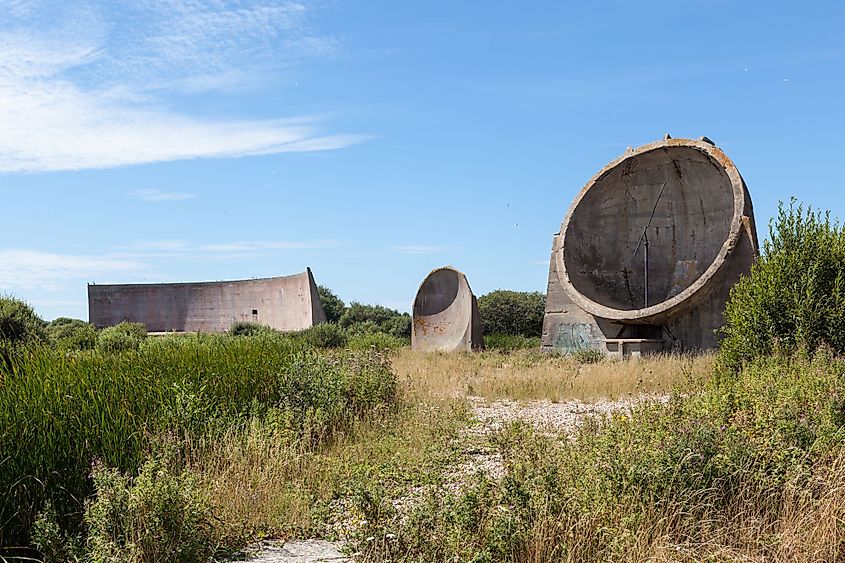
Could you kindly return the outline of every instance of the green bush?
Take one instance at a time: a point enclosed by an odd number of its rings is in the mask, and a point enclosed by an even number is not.
[[[141,344],[147,335],[145,326],[140,323],[122,322],[114,326],[104,328],[99,332],[96,345],[97,349],[104,352],[121,352],[139,349]]]
[[[529,337],[517,334],[511,334],[493,333],[484,335],[484,345],[487,350],[498,350],[504,352],[509,352],[514,350],[539,348],[541,344],[540,337]]]
[[[12,345],[25,344],[38,344],[47,342],[47,334],[45,330],[46,323],[35,313],[32,307],[23,301],[7,295],[0,295],[0,343],[4,342]]]
[[[339,324],[353,332],[361,333],[368,332],[382,332],[393,335],[399,338],[410,338],[411,326],[411,319],[409,315],[380,305],[365,305],[354,301],[340,319]]]
[[[496,290],[480,297],[477,301],[484,334],[496,334],[519,335],[529,337],[540,337],[542,333],[543,318],[545,313],[545,294],[538,292],[522,292],[503,290]]]
[[[789,206],[780,205],[777,218],[770,225],[770,237],[764,244],[760,259],[753,267],[750,275],[740,280],[732,289],[725,313],[726,323],[722,331],[724,337],[720,347],[720,365],[734,372],[744,363],[772,352],[778,346],[790,351],[801,345],[811,351],[822,344],[828,345],[837,353],[845,353],[845,232],[839,224],[831,222],[829,216],[797,205],[793,199]]]
[[[302,338],[310,345],[316,348],[341,348],[345,346],[348,338],[346,332],[340,325],[333,323],[321,323],[302,331]]]
[[[233,323],[228,332],[229,335],[236,336],[249,336],[264,335],[272,333],[279,333],[276,330],[265,325],[243,321],[240,321]]]
[[[333,323],[339,322],[346,309],[345,303],[335,294],[328,288],[318,284],[317,289],[318,295],[320,300],[328,322]]]
[[[48,324],[46,328],[46,332],[49,338],[57,348],[64,350],[88,350],[92,349],[96,346],[98,334],[96,328],[92,325],[79,319],[75,319],[64,317],[59,317]]]
[[[212,532],[212,516],[209,504],[199,491],[190,473],[153,456],[145,462],[135,479],[115,469],[96,464],[92,474],[96,496],[86,504],[84,519],[88,529],[89,556],[93,561],[105,563],[176,561],[190,563],[207,562],[214,551]]]
[[[391,334],[387,334],[382,332],[371,332],[367,333],[358,333],[350,336],[348,342],[348,347],[353,350],[362,350],[373,349],[381,351],[397,349],[407,345],[409,341],[397,337]]]

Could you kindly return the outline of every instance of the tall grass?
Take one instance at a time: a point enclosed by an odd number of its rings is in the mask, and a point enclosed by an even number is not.
[[[552,401],[574,399],[591,401],[602,398],[615,398],[646,394],[667,394],[677,387],[698,386],[709,378],[713,363],[713,355],[665,355],[645,357],[639,360],[619,361],[604,359],[595,362],[593,358],[542,353],[537,349],[512,351],[507,354],[489,350],[480,353],[464,354],[427,353],[403,349],[398,351],[392,363],[399,377],[409,381],[411,391],[423,397],[459,397],[474,395],[492,399],[506,398],[520,400],[548,399]]]
[[[190,447],[192,436],[210,437],[235,427],[252,416],[272,414],[289,439],[301,439],[314,446],[359,418],[379,409],[390,408],[396,397],[396,381],[386,362],[378,354],[318,353],[299,342],[283,338],[230,338],[221,335],[155,339],[145,342],[139,351],[108,353],[93,351],[69,354],[44,348],[20,351],[0,373],[0,523],[0,546],[27,545],[32,524],[48,500],[54,507],[63,526],[72,528],[80,523],[84,500],[92,493],[91,468],[93,461],[123,471],[136,472],[157,437],[174,435],[183,449]]]
[[[463,491],[447,495],[433,495],[408,518],[381,522],[368,532],[376,540],[365,546],[366,559],[405,558],[423,561],[841,561],[845,556],[845,448],[845,360],[832,358],[827,349],[811,357],[800,354],[762,358],[746,365],[733,380],[713,380],[697,392],[674,396],[669,403],[645,403],[607,419],[584,425],[574,440],[546,435],[520,423],[510,426],[495,438],[506,465],[506,475],[497,482],[481,475]]]

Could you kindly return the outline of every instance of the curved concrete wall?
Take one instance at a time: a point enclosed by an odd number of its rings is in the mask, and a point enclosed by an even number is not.
[[[283,331],[292,331],[304,329],[326,320],[311,271],[290,276],[236,281],[160,284],[88,285],[89,321],[97,327],[110,326],[126,321],[143,323],[150,332],[226,332],[235,322],[244,321],[258,323]]]
[[[587,347],[605,350],[607,342],[643,340],[675,347],[710,348],[717,344],[714,330],[723,324],[722,313],[729,289],[756,259],[757,241],[750,195],[734,163],[707,139],[667,139],[630,150],[607,165],[586,184],[572,204],[553,243],[543,341],[544,347],[570,350]],[[648,249],[648,268],[644,259]]]
[[[413,305],[412,348],[417,350],[450,352],[475,350],[483,347],[480,319],[476,299],[472,292],[465,275],[456,269],[449,267],[434,269],[420,285]]]

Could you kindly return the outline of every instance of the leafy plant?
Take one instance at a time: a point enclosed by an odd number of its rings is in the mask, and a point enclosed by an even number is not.
[[[96,346],[98,350],[105,352],[121,352],[133,350],[138,350],[142,342],[147,336],[146,327],[140,323],[122,322],[114,326],[105,328],[101,330],[98,336]]]
[[[482,330],[485,335],[496,333],[510,335],[519,335],[527,337],[539,337],[542,333],[542,327],[545,310],[545,294],[538,292],[519,292],[499,289],[482,296],[478,299],[478,306],[482,324]]]
[[[760,259],[753,267],[750,275],[740,280],[732,290],[725,311],[726,323],[722,330],[724,338],[720,347],[720,364],[733,372],[744,363],[771,353],[779,346],[789,351],[803,345],[810,351],[825,343],[837,353],[845,353],[845,230],[837,223],[831,221],[828,213],[821,213],[797,204],[794,198],[788,206],[780,204],[777,218],[770,223],[770,237],[764,244]]]
[[[96,346],[97,340],[97,329],[92,325],[79,319],[75,319],[64,317],[59,317],[48,324],[46,328],[46,332],[49,338],[57,348],[64,350],[87,350],[92,349]]]
[[[177,561],[189,563],[205,563],[214,551],[211,510],[207,500],[199,491],[189,471],[178,469],[160,457],[152,457],[143,464],[137,477],[133,478],[114,469],[96,463],[92,473],[96,497],[85,505],[85,521],[88,528],[88,544],[91,560],[104,563],[153,563],[163,561]]]
[[[346,305],[338,296],[327,287],[318,284],[317,288],[317,292],[328,322],[333,323],[337,323],[345,312],[346,310]]]
[[[345,346],[348,338],[346,332],[340,325],[333,323],[320,323],[301,332],[302,336],[307,343],[317,348],[341,348]]]

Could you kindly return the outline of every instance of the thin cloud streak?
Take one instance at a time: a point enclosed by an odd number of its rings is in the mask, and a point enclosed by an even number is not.
[[[113,277],[145,271],[145,264],[141,261],[110,256],[75,255],[16,249],[0,249],[0,289],[31,289],[58,290],[65,286],[68,280],[90,280],[103,277]]]
[[[140,240],[129,246],[118,247],[117,250],[126,251],[130,257],[134,253],[141,253],[152,252],[161,255],[215,254],[219,253],[230,254],[240,252],[277,251],[292,250],[322,249],[336,247],[338,243],[333,240],[291,241],[274,240],[264,241],[238,241],[218,243],[194,244],[180,240]]]
[[[144,201],[154,203],[164,202],[181,201],[196,198],[198,194],[179,192],[167,192],[156,189],[143,189],[141,190],[137,190],[127,193],[127,196]]]

